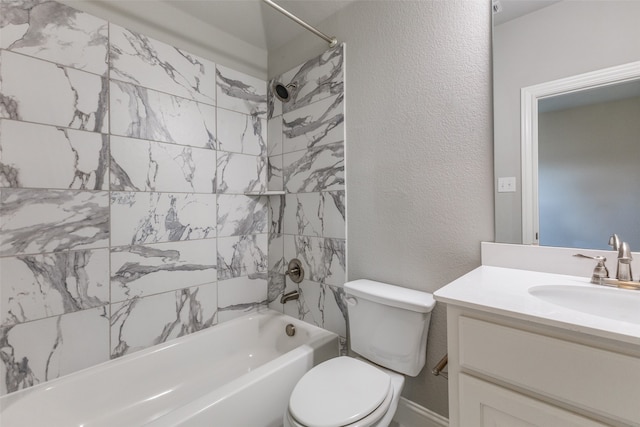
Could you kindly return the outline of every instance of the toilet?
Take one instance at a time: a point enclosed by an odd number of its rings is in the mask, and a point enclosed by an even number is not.
[[[351,350],[360,357],[337,357],[324,362],[311,369],[298,381],[290,397],[288,408],[283,418],[284,427],[388,427],[395,413],[404,383],[404,375],[417,376],[425,365],[426,345],[431,312],[435,304],[432,294],[365,279],[345,283]]]

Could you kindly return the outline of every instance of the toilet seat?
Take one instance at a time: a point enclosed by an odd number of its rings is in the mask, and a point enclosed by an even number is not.
[[[334,427],[365,427],[378,426],[378,422],[385,416],[390,406],[393,399],[394,393],[392,390],[387,397],[379,407],[366,417],[357,421],[354,423],[346,425],[336,426]],[[299,423],[293,418],[290,412],[287,412],[284,427],[310,427]]]
[[[362,427],[371,425],[382,418],[388,410],[394,395],[391,377],[385,372],[365,362],[349,357],[338,357],[317,365],[303,376],[296,386],[291,396],[287,416],[292,426],[332,427]]]

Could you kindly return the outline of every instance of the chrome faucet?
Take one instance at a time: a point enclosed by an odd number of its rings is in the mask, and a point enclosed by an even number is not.
[[[298,290],[295,290],[284,294],[283,295],[280,300],[280,304],[284,304],[289,301],[299,299],[300,294]]]
[[[618,251],[621,244],[621,242],[618,235],[614,233],[609,239],[608,245],[615,251]]]
[[[616,274],[616,279],[620,281],[625,281],[629,282],[633,281],[631,266],[632,256],[629,244],[626,242],[621,242],[619,238],[615,233],[609,238],[609,246],[618,251],[618,260]]]
[[[627,289],[640,290],[640,283],[634,282],[631,269],[632,253],[631,255],[630,245],[626,242],[621,241],[617,235],[613,234],[609,240],[609,244],[614,250],[618,252],[617,257],[617,267],[615,279],[609,277],[609,272],[605,264],[606,258],[602,256],[592,256],[581,254],[576,254],[573,256],[596,260],[597,264],[592,274],[591,283],[600,285],[609,286]]]
[[[631,266],[632,257],[630,247],[627,242],[623,242],[619,248],[618,257],[618,261],[616,277],[617,280],[630,282],[633,281]]]

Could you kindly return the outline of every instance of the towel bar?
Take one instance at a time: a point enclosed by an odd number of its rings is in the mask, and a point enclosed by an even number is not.
[[[436,376],[438,376],[442,373],[443,369],[447,366],[448,362],[448,354],[445,354],[445,355],[435,366],[432,370],[432,374]]]

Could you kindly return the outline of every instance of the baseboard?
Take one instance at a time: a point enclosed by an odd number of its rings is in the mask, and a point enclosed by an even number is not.
[[[398,426],[399,427],[448,427],[449,424],[448,419],[414,402],[401,396],[394,419]]]

